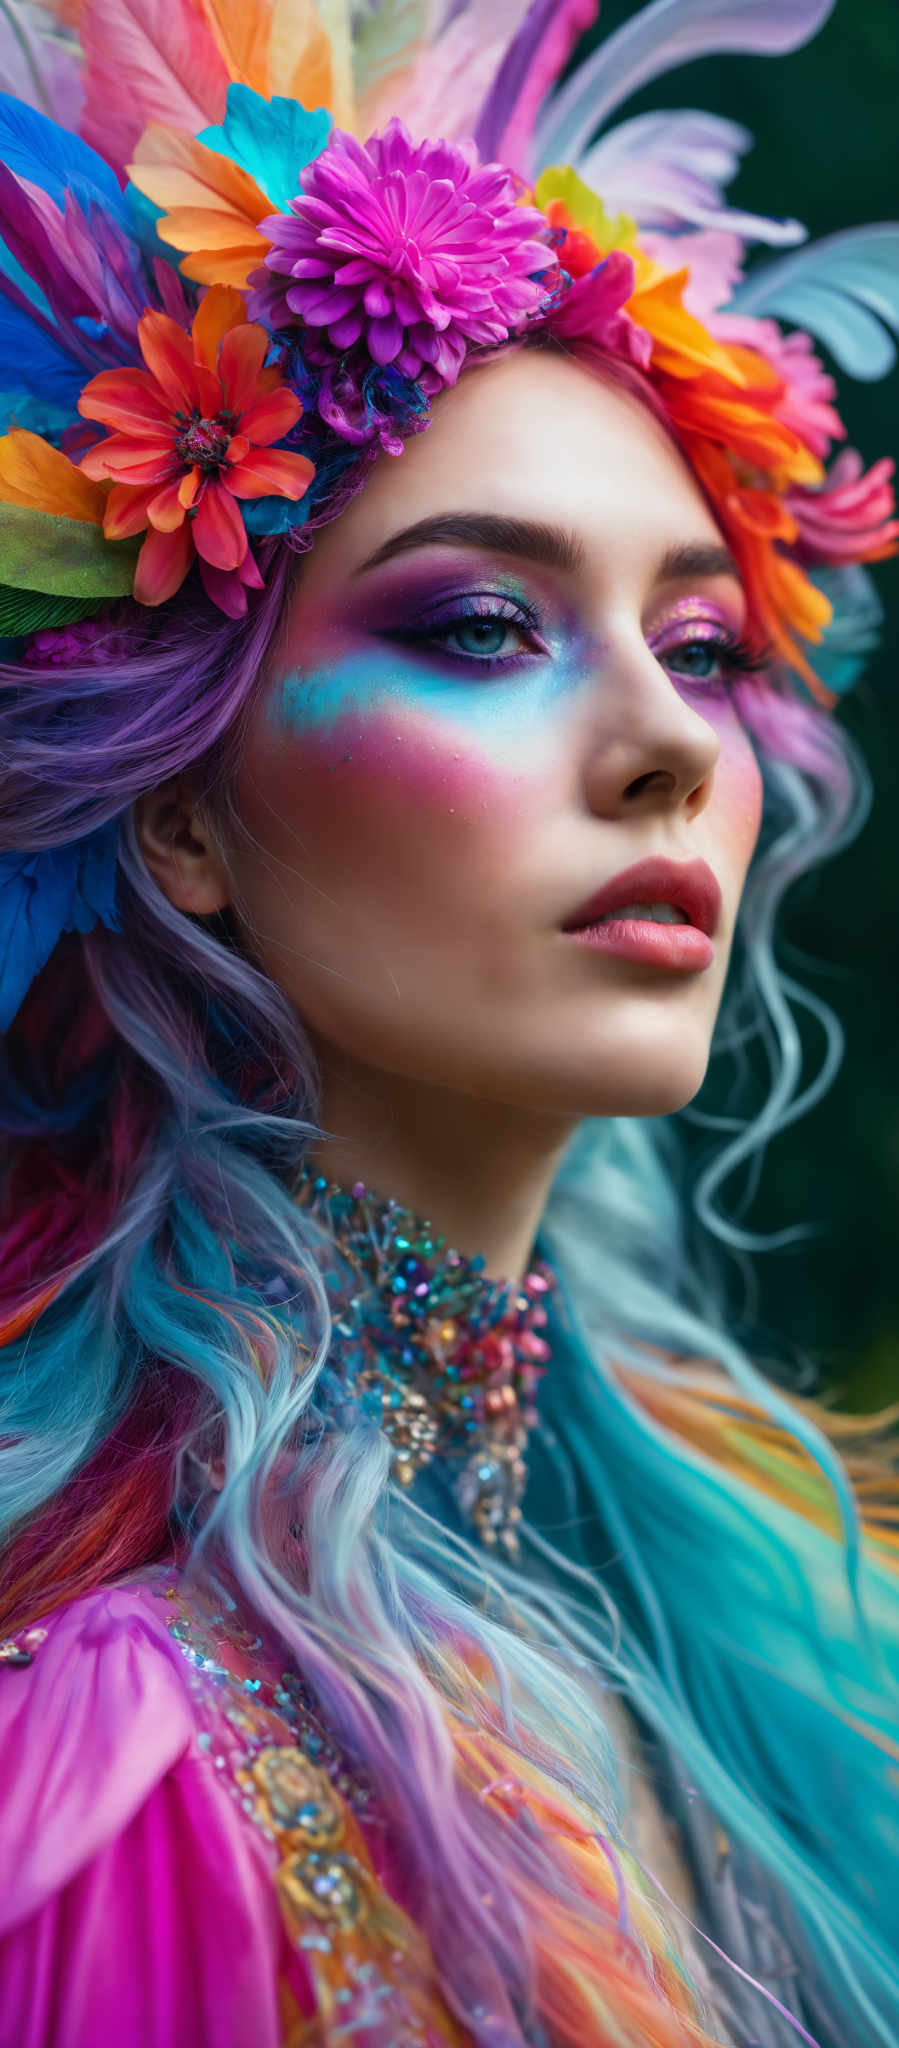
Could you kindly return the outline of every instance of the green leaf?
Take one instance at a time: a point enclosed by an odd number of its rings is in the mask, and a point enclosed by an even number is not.
[[[141,541],[107,542],[99,525],[0,501],[0,584],[14,588],[95,601],[131,594],[136,556]]]
[[[21,637],[42,628],[63,626],[78,621],[96,613],[101,606],[96,598],[74,598],[43,593],[38,591],[18,590],[0,584],[0,636]]]

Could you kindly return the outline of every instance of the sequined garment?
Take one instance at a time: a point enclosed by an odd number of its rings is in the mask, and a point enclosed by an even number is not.
[[[524,1455],[530,1430],[537,1423],[536,1389],[551,1353],[539,1331],[547,1322],[543,1299],[556,1282],[550,1266],[538,1260],[520,1283],[485,1278],[483,1256],[463,1257],[426,1219],[357,1181],[348,1189],[305,1166],[293,1187],[295,1199],[329,1229],[350,1276],[332,1294],[337,1357],[349,1393],[392,1440],[392,1475],[404,1487],[438,1455],[448,1475],[460,1513],[486,1545],[500,1547],[513,1562],[519,1554],[517,1530],[527,1473]]]
[[[233,1600],[186,1586],[176,1565],[163,1565],[82,1600],[0,1644],[0,1671],[8,1691],[0,1704],[26,1711],[29,1667],[56,1692],[85,1687],[89,1753],[79,1750],[91,1781],[118,1812],[147,1763],[147,1750],[158,1743],[171,1769],[186,1748],[196,1829],[171,1837],[167,1778],[153,1784],[148,1805],[164,1814],[162,1842],[151,1861],[156,1886],[166,1858],[186,1859],[201,1890],[222,1851],[228,1867],[219,1872],[221,1928],[228,1927],[228,1890],[273,1886],[284,1939],[269,1951],[261,1900],[253,1906],[253,1955],[222,1956],[212,2002],[206,2004],[196,2047],[287,2048],[323,2048],[344,2040],[371,2048],[470,2048],[470,2038],[455,2022],[440,1993],[428,1940],[391,1893],[385,1873],[385,1824],[362,1769],[346,1757],[328,1730],[310,1690],[242,1620]],[[132,2031],[123,2004],[138,1961],[129,1958],[127,1915],[117,1933],[110,1967],[121,1970],[123,2032],[111,2035],[103,1988],[92,1979],[90,2016],[64,2036],[87,2048],[115,2039],[124,2048],[179,2048],[191,2026],[177,1998],[176,2033],[169,2034],[160,1975],[170,1966],[173,1930],[169,1917],[158,1940],[152,2038]],[[233,2002],[233,1978],[249,1968],[263,1993],[267,1954],[278,1954],[276,2011],[249,2033]],[[222,1794],[263,1851],[250,1864],[221,1829]],[[129,1681],[136,1683],[152,1725],[136,1714],[120,1677],[104,1670],[124,1630]],[[27,2041],[43,2039],[42,2022],[31,2012]],[[34,1832],[19,1866],[27,1890]],[[64,1790],[78,1811],[80,1794],[71,1771]],[[175,1698],[160,1680],[174,1662]],[[135,1877],[128,1863],[119,1874],[126,1894]],[[26,2038],[0,2027],[3,2044]],[[162,1892],[153,1909],[171,1915]],[[106,1878],[98,1869],[101,1898],[107,1899]],[[180,1738],[169,1734],[178,1719],[185,1723]],[[73,1696],[68,1718],[77,1723],[78,1709]],[[152,1940],[145,1920],[139,1939]]]

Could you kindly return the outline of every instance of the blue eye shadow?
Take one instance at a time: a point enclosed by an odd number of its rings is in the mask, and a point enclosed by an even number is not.
[[[508,726],[515,732],[546,720],[568,692],[590,672],[582,643],[576,642],[555,656],[534,656],[509,674],[477,674],[478,658],[473,658],[470,673],[461,674],[458,656],[442,667],[439,649],[430,650],[425,658],[411,658],[408,649],[373,648],[353,653],[317,670],[293,670],[272,689],[266,713],[267,724],[297,732],[327,729],[347,714],[373,714],[382,709],[419,711],[456,728],[487,737]]]

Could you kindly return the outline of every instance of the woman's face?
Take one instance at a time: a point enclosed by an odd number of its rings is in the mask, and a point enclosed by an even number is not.
[[[660,426],[637,400],[557,354],[526,350],[484,366],[438,400],[432,426],[397,459],[382,457],[363,491],[306,556],[278,659],[249,726],[233,797],[253,842],[228,856],[237,910],[264,965],[295,1005],[328,1067],[328,1057],[500,1104],[569,1116],[666,1113],[686,1103],[702,1082],[761,805],[760,769],[735,707],[727,649],[744,627],[745,597],[701,492]],[[681,944],[664,922],[629,937],[613,919],[599,948],[562,929],[586,900],[636,862],[706,863],[720,890],[720,911],[707,877],[691,910],[713,928]],[[617,893],[618,904],[661,900],[665,881],[651,875]]]

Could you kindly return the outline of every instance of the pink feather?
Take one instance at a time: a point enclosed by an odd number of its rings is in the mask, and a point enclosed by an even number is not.
[[[555,0],[539,39],[529,51],[524,84],[514,102],[500,139],[489,153],[526,175],[530,170],[531,146],[537,112],[543,100],[562,73],[579,37],[593,25],[599,11],[598,0]],[[503,75],[514,53],[514,45],[499,72],[495,85],[502,87]]]
[[[80,134],[119,171],[123,172],[146,125],[153,119],[194,133],[200,128],[223,120],[229,73],[193,0],[88,0],[79,28],[85,60],[85,102]]]
[[[366,91],[363,78],[358,121],[365,133],[398,112],[417,141],[433,135],[457,142],[472,137],[482,107],[506,55],[530,9],[531,0],[460,0],[460,4],[444,10],[444,25],[422,18],[419,27],[424,39],[408,37],[408,63],[392,67]]]

